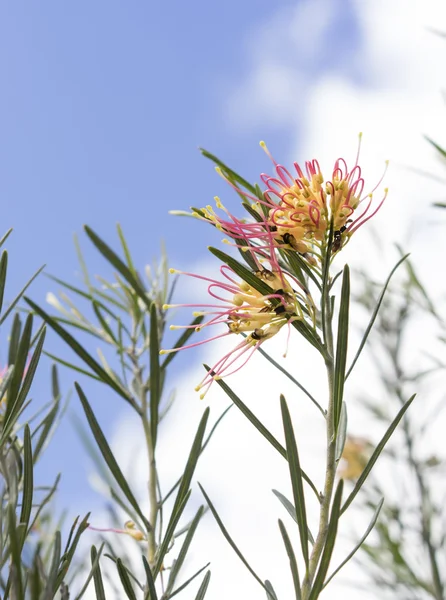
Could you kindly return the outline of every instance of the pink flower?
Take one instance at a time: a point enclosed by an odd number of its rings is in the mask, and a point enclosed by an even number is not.
[[[267,340],[274,336],[283,326],[295,320],[304,318],[303,308],[313,316],[314,310],[311,299],[306,291],[296,292],[280,270],[271,271],[262,267],[254,274],[270,286],[272,294],[263,295],[243,280],[239,280],[233,270],[224,264],[220,269],[224,280],[220,281],[194,274],[170,269],[171,273],[178,273],[209,282],[208,292],[213,300],[210,304],[186,304],[164,305],[165,309],[175,307],[189,307],[201,309],[194,312],[194,316],[204,316],[208,320],[197,326],[178,326],[172,325],[170,329],[182,329],[193,328],[197,331],[216,325],[225,325],[226,331],[204,340],[172,350],[161,350],[161,354],[192,348],[225,337],[241,334],[245,334],[244,338],[215,364],[197,387],[197,391],[204,390],[200,397],[203,398],[213,381],[236,372],[246,364],[257,349]],[[294,279],[297,286],[302,289],[301,283]]]

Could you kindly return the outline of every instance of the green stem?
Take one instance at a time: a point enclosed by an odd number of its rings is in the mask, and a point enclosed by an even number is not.
[[[336,439],[334,423],[334,397],[333,390],[334,372],[332,314],[330,303],[329,284],[329,277],[326,277],[322,292],[321,304],[323,324],[324,341],[327,352],[325,361],[328,383],[328,405],[326,417],[327,450],[326,459],[326,467],[324,489],[321,498],[318,532],[310,556],[308,569],[302,584],[301,595],[302,600],[307,600],[310,594],[312,585],[320,559],[326,543],[330,513],[330,506],[334,488],[336,472]],[[330,259],[325,256],[326,261]]]

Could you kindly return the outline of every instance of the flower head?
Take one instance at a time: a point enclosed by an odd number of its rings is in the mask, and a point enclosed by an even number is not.
[[[265,188],[262,196],[257,197],[245,190],[241,190],[218,167],[217,170],[239,194],[254,201],[251,210],[258,218],[254,221],[238,220],[227,211],[219,201],[216,207],[223,208],[230,220],[222,219],[212,210],[203,209],[202,217],[211,222],[234,239],[244,239],[244,247],[251,246],[254,239],[260,241],[260,245],[256,243],[254,252],[269,251],[272,255],[275,248],[290,248],[302,254],[310,264],[316,265],[315,256],[320,257],[322,251],[328,242],[331,222],[333,222],[333,240],[331,249],[332,255],[339,251],[348,241],[353,233],[376,213],[382,205],[387,195],[387,188],[376,207],[371,211],[374,193],[381,183],[384,175],[370,192],[364,194],[365,183],[358,163],[360,150],[361,134],[355,164],[350,169],[343,158],[338,158],[335,162],[330,179],[325,180],[318,161],[314,159],[306,162],[303,169],[296,161],[294,165],[294,173],[275,161],[264,142],[259,143],[274,163],[275,172],[272,176],[264,173],[260,176]]]
[[[208,304],[199,304],[165,305],[164,308],[181,307],[191,307],[200,309],[193,313],[195,317],[201,316],[207,319],[199,325],[179,326],[172,325],[170,329],[182,329],[193,328],[197,331],[215,325],[224,325],[227,331],[212,337],[183,347],[170,350],[161,350],[163,354],[197,346],[218,339],[233,335],[242,334],[243,338],[236,346],[216,363],[197,387],[197,391],[203,390],[203,398],[213,381],[236,372],[246,364],[257,348],[277,333],[285,325],[295,320],[304,318],[303,308],[312,314],[313,306],[308,293],[296,279],[295,283],[302,290],[296,292],[282,271],[262,268],[253,275],[268,285],[272,293],[261,294],[255,286],[239,279],[232,269],[224,265],[219,269],[224,279],[220,281],[194,274],[182,272],[171,269],[171,273],[178,273],[209,282],[208,293],[214,301]]]

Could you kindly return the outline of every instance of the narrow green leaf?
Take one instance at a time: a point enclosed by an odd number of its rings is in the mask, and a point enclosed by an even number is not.
[[[69,548],[64,553],[61,560],[61,565],[56,580],[55,589],[58,589],[65,578],[72,561],[81,536],[88,527],[89,525],[88,518],[89,520],[90,512],[84,518],[79,525],[75,534],[72,542]]]
[[[106,600],[105,592],[102,577],[99,561],[98,563],[97,560],[100,556],[100,553],[98,553],[95,546],[91,546],[91,560],[93,576],[96,600]],[[96,568],[93,567],[97,564]]]
[[[277,490],[273,489],[272,491],[282,504],[293,519],[297,524],[298,522],[296,512],[296,510],[294,506],[282,493]],[[314,539],[309,528],[308,529],[308,537],[309,541],[313,546],[314,542]]]
[[[26,367],[32,331],[33,320],[32,315],[28,315],[23,330],[23,332],[18,341],[14,340],[14,354],[11,353],[11,345],[13,341],[11,334],[9,364],[14,364],[14,375],[10,385],[9,393],[7,399],[7,405],[5,413],[5,421],[7,421],[11,413],[19,393],[23,375]],[[17,331],[13,324],[13,332]]]
[[[278,521],[280,530],[284,543],[289,560],[292,575],[295,594],[296,600],[301,600],[300,581],[297,562],[294,551],[287,532],[283,522],[279,519]]]
[[[199,522],[204,512],[204,506],[200,506],[195,516],[188,529],[186,536],[179,553],[171,568],[166,588],[165,595],[169,597],[185,559],[191,543]]]
[[[155,585],[154,579],[148,562],[144,554],[142,557],[146,578],[147,593],[145,596],[145,600],[158,600]]]
[[[233,180],[241,185],[251,193],[257,197],[257,191],[255,187],[237,173],[230,168],[223,162],[214,155],[209,152],[203,148],[199,148],[202,155],[207,158],[213,162],[218,166]]]
[[[41,308],[28,298],[25,296],[25,300],[36,313],[63,339],[72,349],[92,370],[95,374],[99,376],[102,381],[107,384],[123,398],[133,405],[133,400],[126,390],[115,382],[115,381],[101,366],[81,345],[78,341],[62,327],[49,315]]]
[[[210,563],[210,561],[196,572],[182,584],[171,593],[169,597],[169,600],[180,592],[184,589],[199,575],[207,568],[209,567]]]
[[[124,278],[130,285],[135,293],[145,304],[149,312],[150,312],[152,302],[148,296],[146,291],[139,280],[112,249],[89,227],[85,224],[84,229],[90,239],[99,251],[108,261]]]
[[[33,460],[35,465],[40,455],[45,444],[52,429],[59,411],[60,402],[56,401],[41,424],[42,425],[42,429],[35,445],[34,454]]]
[[[44,324],[38,338],[36,346],[27,368],[26,369],[26,364],[28,357],[29,344],[27,339],[23,349],[23,355],[22,357],[18,353],[15,372],[21,371],[23,381],[17,396],[17,400],[14,406],[13,410],[17,413],[23,405],[29,392],[40,358],[45,340],[46,330]],[[29,325],[29,334],[31,337],[32,322],[32,318]],[[25,324],[23,338],[27,332],[27,325]],[[12,386],[11,388],[11,396],[13,396]],[[20,348],[18,352],[22,351]]]
[[[372,315],[370,320],[365,331],[358,349],[354,358],[345,376],[345,380],[348,378],[354,367],[364,347],[375,322],[377,316],[386,292],[388,286],[392,277],[401,264],[408,258],[409,254],[406,254],[398,261],[391,271],[383,287]]]
[[[319,280],[306,260],[293,250],[283,250],[283,255],[288,264],[292,271],[303,285],[307,285],[303,274],[307,275],[321,292],[321,284]]]
[[[25,285],[22,289],[10,304],[4,314],[0,318],[0,326],[4,322],[15,307],[26,291],[31,284],[35,279],[42,271],[46,267],[43,265],[31,278]]]
[[[343,398],[346,369],[347,352],[348,346],[349,322],[350,282],[349,267],[345,264],[343,275],[340,305],[338,322],[337,343],[335,360],[334,379],[333,385],[334,423],[335,432],[338,431],[339,422]]]
[[[6,250],[2,252],[0,260],[0,313],[3,305],[4,291],[6,282],[7,270],[8,258],[8,254]]]
[[[200,455],[202,450],[203,439],[209,414],[209,407],[207,407],[204,412],[199,424],[188,458],[171,514],[163,541],[158,551],[158,559],[154,571],[154,577],[156,577],[160,569],[172,537],[174,534],[175,528],[184,509],[186,504],[185,500],[190,496],[190,484]]]
[[[382,498],[377,507],[371,521],[368,526],[366,531],[354,548],[348,555],[334,571],[326,581],[323,588],[325,588],[332,579],[354,555],[364,542],[373,529],[376,523],[382,507],[384,502],[384,498]]]
[[[337,531],[340,514],[340,508],[342,499],[343,485],[343,480],[340,480],[337,487],[333,501],[330,518],[328,526],[327,537],[321,559],[308,600],[317,600],[323,587],[324,582],[329,566],[331,558],[337,535]]]
[[[157,562],[154,568],[153,573],[154,578],[156,578],[160,571],[166,554],[169,551],[172,540],[174,536],[176,527],[191,495],[191,490],[188,491],[179,504],[175,512],[172,512],[162,541],[158,548],[157,557],[158,555]]]
[[[13,230],[11,227],[3,236],[0,240],[0,247],[4,244],[7,239],[12,232]]]
[[[75,387],[78,394],[88,422],[93,435],[105,461],[111,472],[116,482],[135,511],[138,514],[148,531],[150,531],[152,527],[144,515],[125,478],[114,456],[102,431],[91,407],[82,389],[79,384],[75,381]]]
[[[356,483],[354,488],[343,505],[341,512],[342,515],[350,505],[364,483],[378,458],[392,434],[403,417],[405,413],[417,395],[415,393],[403,406],[398,413],[385,433],[383,437],[376,447],[365,468]]]
[[[226,415],[233,405],[231,404],[223,411],[212,427],[207,437],[202,445],[201,452],[202,454],[211,439],[218,426],[222,420]],[[181,476],[177,481],[161,500],[160,501],[163,505],[173,492],[177,489],[181,482]]]
[[[93,374],[89,371],[83,369],[50,353],[46,351],[43,351],[43,354],[57,363],[70,369],[74,370],[74,371],[93,379],[97,381],[103,382],[103,379]]]
[[[251,574],[258,582],[267,593],[268,591],[264,583],[260,577],[254,571],[246,560],[241,552],[238,548],[235,543],[226,529],[215,508],[210,499],[203,488],[199,482],[198,485],[205,498],[207,503],[225,538],[233,549],[242,562]]]
[[[173,515],[178,508],[184,497],[189,490],[191,481],[201,452],[203,440],[210,411],[209,406],[205,410],[201,419],[193,442],[191,448],[183,475],[181,483],[177,494],[172,512]]]
[[[187,328],[184,332],[178,339],[173,348],[174,349],[180,348],[184,346],[195,331],[194,326],[198,326],[203,321],[204,317],[202,316],[198,316],[190,323],[191,327]],[[177,353],[171,351],[166,357],[160,367],[163,371],[173,359]]]
[[[136,596],[126,569],[123,564],[119,557],[116,562],[118,572],[122,585],[127,597],[131,600],[137,600]]]
[[[118,237],[119,237],[124,254],[127,264],[127,265],[134,276],[137,277],[137,272],[133,263],[129,249],[121,226],[118,222],[117,227]]]
[[[160,367],[159,360],[159,338],[158,334],[159,328],[157,310],[154,301],[151,306],[150,315],[150,345],[149,349],[150,353],[150,424],[153,449],[155,449],[157,436],[159,415],[159,407],[161,392]]]
[[[25,525],[20,543],[20,547],[22,547],[25,541],[31,513],[33,498],[33,492],[34,488],[33,481],[33,458],[30,429],[27,423],[24,430],[23,449],[24,470],[23,475],[23,481],[22,504],[19,522]]]
[[[305,495],[303,489],[303,484],[297,446],[290,414],[288,408],[285,398],[281,394],[280,399],[283,424],[285,436],[290,476],[299,531],[302,553],[307,570],[309,563],[308,540],[308,529],[306,513]]]
[[[42,595],[42,600],[52,600],[57,590],[56,583],[60,561],[61,561],[61,536],[60,531],[56,531],[53,542],[52,547],[53,552],[52,554],[52,558],[47,578],[47,582],[44,591]]]
[[[102,314],[101,309],[97,301],[93,300],[92,302],[92,306],[96,316],[101,326],[105,333],[110,339],[114,344],[116,346],[120,345],[119,344],[115,334],[114,333],[111,328]]]
[[[99,568],[99,562],[105,543],[100,546],[98,553],[93,545],[91,549],[91,561],[92,565],[89,573],[85,582],[80,591],[76,596],[75,600],[80,600],[86,592],[91,580],[95,576],[96,572]],[[103,595],[104,590],[102,586],[102,598],[106,596]],[[101,575],[99,575],[99,581],[102,583]],[[99,588],[99,593],[101,592],[101,588]],[[96,593],[96,600],[97,600],[98,596]]]
[[[278,600],[277,597],[277,596],[271,583],[269,580],[265,580],[265,586],[267,594],[267,600]]]
[[[209,583],[211,575],[212,574],[209,570],[206,574],[195,598],[195,600],[203,600],[205,596]]]
[[[14,365],[10,365],[7,370],[5,374],[1,379],[0,384],[0,400],[2,400],[4,396],[8,391],[13,376],[14,370]]]
[[[14,600],[23,598],[23,578],[21,558],[21,546],[19,536],[20,536],[16,521],[16,517],[12,503],[7,506],[8,528],[11,560],[8,580],[9,580],[12,591],[11,595]]]
[[[336,461],[340,461],[344,449],[347,432],[348,419],[347,414],[347,410],[346,403],[342,401],[338,431],[336,437],[336,442],[335,455]]]
[[[260,421],[223,380],[219,379],[215,381],[225,392],[228,396],[254,426],[270,443],[287,461],[287,453],[284,447],[278,441]],[[319,502],[320,502],[319,492],[307,474],[302,469],[302,476],[314,492]],[[204,365],[207,371],[211,370],[208,365]]]
[[[434,141],[432,139],[425,135],[425,139],[432,145],[443,158],[446,158],[446,150],[444,149]]]
[[[16,313],[14,317],[9,338],[8,361],[8,365],[12,365],[15,364],[16,358],[17,353],[20,341],[21,333],[22,326],[20,316]]]

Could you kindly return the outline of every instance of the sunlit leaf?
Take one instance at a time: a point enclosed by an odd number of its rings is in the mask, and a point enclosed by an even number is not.
[[[252,412],[240,399],[224,381],[219,378],[216,382],[225,392],[234,403],[254,426],[270,443],[287,461],[287,454],[286,450]],[[307,474],[302,469],[302,476],[311,488],[320,502],[319,492]],[[204,365],[207,371],[211,370],[208,365]]]
[[[215,508],[210,499],[199,482],[198,485],[205,498],[207,503],[225,538],[233,549],[242,562],[251,574],[258,582],[264,590],[268,592],[267,588],[262,580],[255,572],[251,567],[241,552],[238,548],[228,532],[225,527]]]
[[[278,520],[280,530],[284,543],[289,560],[292,575],[295,594],[296,600],[301,600],[300,581],[297,563],[294,551],[287,532],[283,523],[279,518],[279,522]]]
[[[349,265],[345,265],[343,275],[340,306],[339,312],[337,338],[335,361],[333,389],[333,401],[334,413],[333,415],[335,432],[337,432],[340,418],[343,399],[348,344],[349,322],[350,284]]]
[[[407,258],[409,255],[408,253],[399,260],[391,271],[383,287],[372,315],[370,320],[365,331],[358,349],[354,358],[346,374],[345,379],[347,379],[352,371],[365,345],[369,335],[372,329],[378,314],[380,308],[384,298],[387,288],[393,275],[398,268]]]
[[[282,394],[280,398],[283,424],[286,442],[286,446],[289,468],[290,478],[292,486],[297,522],[299,530],[302,553],[307,569],[309,563],[308,540],[308,529],[306,513],[306,507],[300,463],[298,453],[297,444],[295,439],[293,427],[290,415],[286,401]]]
[[[152,443],[153,449],[155,449],[157,436],[159,413],[158,415],[161,393],[160,364],[159,363],[159,338],[158,334],[159,328],[157,310],[155,303],[152,303],[150,313],[150,396],[150,423]]]
[[[370,533],[373,529],[376,523],[383,504],[384,502],[384,498],[382,498],[377,507],[371,521],[368,526],[366,531],[354,548],[348,555],[334,571],[326,581],[324,587],[328,584],[331,580],[354,555],[357,551],[362,545],[367,538]]]
[[[91,407],[83,391],[79,384],[75,381],[75,387],[78,394],[88,422],[93,435],[104,459],[118,485],[134,510],[138,514],[148,531],[151,531],[151,526],[147,519],[144,515],[125,478],[118,464],[102,431]]]
[[[416,396],[415,393],[403,406],[398,413],[385,433],[383,437],[376,447],[366,466],[357,481],[354,488],[346,500],[342,508],[341,515],[348,508],[366,480],[376,461],[402,418]]]
[[[317,600],[322,589],[329,566],[331,558],[337,535],[337,531],[340,514],[340,508],[342,499],[343,485],[343,480],[340,480],[335,493],[332,505],[326,540],[322,554],[318,570],[315,577],[308,600]]]

